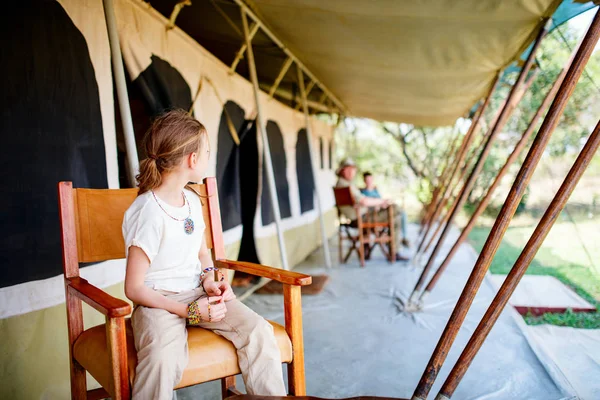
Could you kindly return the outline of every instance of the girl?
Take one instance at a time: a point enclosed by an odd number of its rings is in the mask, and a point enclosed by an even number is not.
[[[178,383],[188,362],[187,333],[186,324],[209,329],[231,341],[236,347],[241,370],[248,394],[285,396],[280,354],[271,324],[236,299],[229,284],[221,279],[214,280],[213,264],[203,236],[205,226],[199,196],[184,187],[187,183],[200,181],[208,164],[210,150],[207,133],[203,125],[182,110],[173,110],[166,113],[155,120],[146,135],[145,146],[148,158],[142,161],[140,167],[138,196],[125,214],[123,226],[127,255],[125,294],[136,306],[131,318],[138,361],[133,387],[133,399],[172,399],[174,386]]]

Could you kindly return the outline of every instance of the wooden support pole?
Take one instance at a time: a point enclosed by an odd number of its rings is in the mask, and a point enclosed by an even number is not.
[[[507,97],[501,104],[497,112],[492,119],[490,123],[490,128],[496,126],[499,118],[505,108],[508,108],[506,115],[510,116],[524,95],[530,87],[535,79],[537,73],[533,73],[521,87],[517,89],[515,95],[511,97]],[[444,228],[451,215],[457,207],[458,196],[456,197],[449,210],[442,219],[439,224],[437,224],[436,229],[425,247],[423,248],[422,253],[425,254],[434,242],[442,228]],[[471,162],[475,157],[479,149],[477,145],[469,155],[468,159],[463,166],[460,177],[453,188],[450,193],[454,193],[454,191],[464,180],[471,164]],[[482,139],[482,143],[485,143],[493,131],[493,129],[488,129]],[[504,119],[504,124],[497,129],[497,131],[501,131],[508,118],[508,117]],[[449,203],[451,196],[446,199]]]
[[[448,178],[452,163],[453,156],[455,152],[456,146],[458,145],[460,137],[460,130],[457,129],[454,139],[451,141],[451,145],[449,146],[447,151],[443,158],[444,162],[444,166],[437,181],[436,186],[432,193],[432,198],[429,203],[425,206],[422,220],[421,221],[421,231],[425,222],[433,211],[433,207],[438,203],[440,193],[443,189],[445,185],[446,179]]]
[[[302,69],[304,74],[318,85],[321,90],[326,93],[328,98],[332,100],[341,111],[342,113],[347,114],[348,112],[347,108],[323,83],[318,80],[315,76],[279,39],[269,28],[266,24],[261,21],[261,20],[246,3],[244,0],[232,0],[237,4],[247,17],[251,19],[260,26],[261,30],[289,57],[293,59],[294,63]]]
[[[596,44],[600,35],[600,14],[597,13],[553,102],[508,195],[505,203],[495,223],[456,305],[422,376],[413,396],[413,400],[422,400],[426,399],[452,345],[484,277],[506,231],[539,161],[571,95]]]
[[[175,23],[178,16],[183,7],[192,5],[191,0],[184,0],[177,2],[174,7],[169,19],[169,21],[166,27],[166,31],[174,28],[175,27]]]
[[[120,44],[113,0],[103,0],[103,3],[107,27],[115,85],[126,148],[128,181],[131,187],[137,187],[137,182],[136,177],[139,172],[139,162],[130,106],[123,64]]]
[[[419,253],[427,236],[428,236],[432,223],[438,216],[444,206],[446,199],[446,195],[448,197],[451,184],[458,172],[458,165],[463,161],[466,156],[467,150],[471,144],[483,113],[489,104],[493,91],[498,81],[499,75],[498,75],[484,103],[480,108],[477,113],[463,140],[450,175],[449,182],[444,189],[439,203],[435,206],[434,211],[426,222],[426,225],[415,255]]]
[[[450,230],[452,223],[468,196],[490,152],[496,138],[503,128],[508,119],[510,113],[514,108],[511,104],[520,87],[524,82],[527,75],[535,58],[535,54],[547,32],[547,28],[543,27],[537,36],[532,49],[519,75],[508,96],[505,106],[500,114],[496,123],[492,128],[487,138],[475,165],[469,176],[465,182],[454,204],[446,225],[443,230],[417,282],[408,303],[414,303],[422,290],[428,275],[433,266],[435,259],[441,248]]]
[[[263,146],[263,152],[265,159],[264,164],[266,168],[269,192],[272,205],[277,234],[281,260],[283,269],[289,270],[286,248],[283,233],[283,229],[281,225],[281,219],[278,198],[270,149],[266,128],[261,111],[259,86],[251,40],[249,33],[246,11],[242,7],[241,14],[245,38],[247,47],[248,61],[248,65],[253,88],[257,113],[257,119],[258,129],[261,135]]]
[[[291,66],[294,60],[290,57],[288,57],[283,64],[281,69],[269,92],[269,98],[272,98],[279,85],[283,79],[285,75]]]
[[[236,54],[236,56],[229,70],[229,74],[232,75],[235,71],[239,63],[242,59],[245,52],[246,52],[247,46],[246,42],[244,42],[244,43],[241,47]],[[251,41],[258,31],[260,27],[258,23],[254,23],[251,29],[249,34],[250,40]]]
[[[447,196],[451,195],[452,183],[459,171],[459,167],[463,162],[471,145],[484,114],[491,101],[491,98],[499,82],[500,76],[500,71],[497,75],[483,104],[477,111],[459,149],[458,154],[453,163],[452,171],[449,176],[448,183],[444,189],[439,202],[434,208],[433,212],[426,222],[424,231],[421,237],[417,250],[414,255],[413,260],[419,254],[433,224],[437,219],[444,208],[448,200]]]
[[[426,228],[415,253],[415,257],[424,252],[424,244],[427,243],[427,239],[432,228],[437,223],[438,219],[445,209],[446,206],[451,199],[456,188],[464,178],[466,173],[469,160],[465,161],[468,154],[468,148],[460,154],[457,161],[453,167],[453,172],[445,188],[443,197],[442,196],[429,220]],[[474,138],[474,133],[470,139],[469,148]],[[436,231],[439,231],[439,227],[442,222],[436,226]],[[459,174],[458,178],[455,182],[457,172]],[[462,170],[459,166],[463,165]],[[435,237],[436,234],[432,235]]]
[[[448,211],[436,226],[436,228],[433,234],[423,249],[421,254],[426,254],[431,246],[435,241],[439,233],[446,225],[450,217],[454,212],[457,206],[458,202],[458,192]],[[448,202],[453,198],[455,191],[464,180],[470,170],[470,167],[473,166],[473,159],[475,159],[476,151],[473,151],[469,156],[464,165],[462,169],[461,174],[456,184],[452,189],[448,198]],[[485,142],[489,136],[488,135],[493,131],[489,130],[483,138],[483,142]]]
[[[463,155],[465,146],[471,142],[473,134],[476,128],[476,121],[479,121],[481,114],[482,116],[483,106],[480,106],[476,112],[472,121],[472,122],[459,147],[454,153],[453,162],[449,164],[450,169],[446,175],[442,188],[440,188],[440,192],[443,193],[440,198],[438,194],[438,200],[434,203],[433,203],[429,214],[425,216],[423,225],[425,229],[428,229],[432,221],[433,215],[437,212],[441,202],[447,193],[449,182],[454,176],[456,168],[456,164]]]
[[[315,81],[313,81],[311,80],[306,86],[306,94],[307,100],[310,93],[315,85]],[[302,107],[302,103],[300,101],[300,103],[296,105],[294,109],[297,110],[298,110]],[[321,101],[318,102],[321,103]]]
[[[332,267],[330,256],[328,237],[327,237],[320,192],[318,175],[318,165],[316,161],[315,153],[313,148],[312,135],[312,129],[310,125],[309,111],[308,109],[307,94],[305,89],[303,73],[301,69],[297,67],[297,76],[302,99],[303,110],[304,114],[308,143],[310,157],[314,184],[314,195],[316,196],[317,210],[319,217],[320,227],[322,239],[325,264],[328,269]]]
[[[436,398],[439,400],[451,398],[456,388],[491,330],[542,244],[557,219],[600,145],[600,122],[599,122],[567,175],[561,186],[511,270],[473,334]]]
[[[421,303],[433,289],[449,264],[458,249],[466,239],[470,233],[480,215],[485,211],[502,179],[506,174],[511,166],[521,154],[535,130],[540,118],[547,109],[554,98],[567,72],[568,67],[572,61],[571,57],[556,79],[553,85],[545,97],[542,103],[536,112],[526,130],[499,172],[467,224],[463,229],[459,237],[446,257],[426,287],[419,300]]]

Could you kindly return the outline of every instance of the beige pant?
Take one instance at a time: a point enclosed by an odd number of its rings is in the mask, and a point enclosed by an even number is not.
[[[186,320],[165,310],[138,306],[132,314],[132,324],[138,359],[133,387],[133,399],[146,400],[171,400],[173,396],[173,388],[179,382],[188,363],[188,354]],[[238,360],[248,394],[261,395],[286,396],[286,391],[283,380],[281,358],[272,327],[265,319],[237,300],[226,302],[227,310],[225,318],[218,322],[198,324],[201,328],[210,329],[233,343],[237,350]],[[197,289],[180,293],[160,292],[165,296],[180,302],[188,303],[206,295],[201,287]]]

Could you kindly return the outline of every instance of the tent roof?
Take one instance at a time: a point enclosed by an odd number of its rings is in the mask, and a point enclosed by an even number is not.
[[[501,1],[459,0],[425,0],[417,2],[390,0],[244,0],[270,29],[346,107],[349,115],[432,126],[452,124],[456,118],[464,115],[488,91],[496,73],[521,55],[529,45],[543,24],[543,18],[551,16],[562,1],[558,0],[505,0]],[[239,7],[231,0],[198,1],[182,10],[177,20],[178,26],[227,64],[231,64],[243,41]],[[272,85],[286,59],[285,54],[260,30],[253,42],[261,87],[267,89]],[[295,69],[291,67],[280,86],[280,93],[298,94]],[[166,16],[170,15],[176,0],[154,0],[151,4]],[[323,100],[321,89],[315,88],[310,94],[310,101]],[[246,62],[241,62],[236,71],[247,78]],[[294,101],[277,97],[292,106]]]

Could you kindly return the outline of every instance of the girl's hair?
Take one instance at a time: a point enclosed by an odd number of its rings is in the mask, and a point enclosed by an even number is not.
[[[198,121],[182,109],[176,109],[164,113],[155,119],[145,136],[144,142],[147,158],[140,162],[140,173],[136,177],[139,187],[139,195],[156,188],[162,183],[162,174],[170,172],[180,164],[183,157],[193,152],[199,152],[201,147],[206,143],[202,138],[207,139],[205,127]]]

